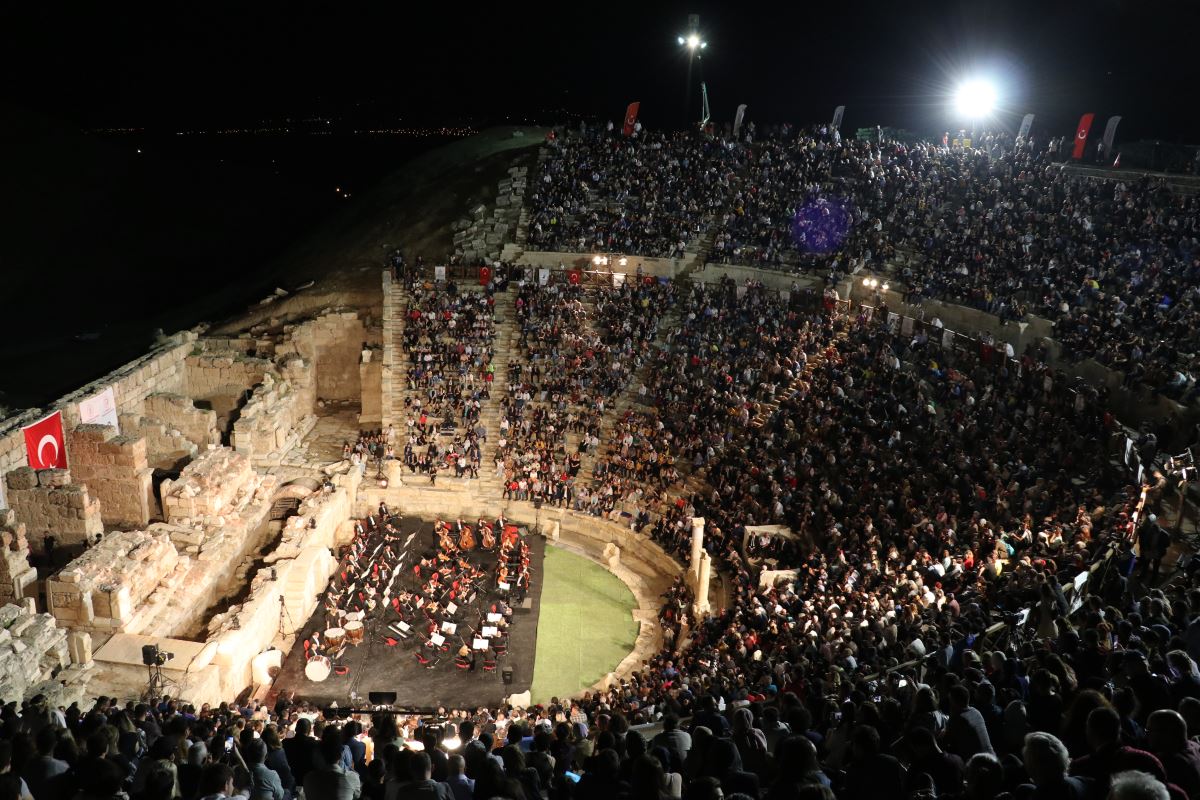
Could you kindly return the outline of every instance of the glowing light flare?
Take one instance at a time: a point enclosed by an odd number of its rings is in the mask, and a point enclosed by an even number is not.
[[[978,79],[972,79],[961,84],[955,92],[955,104],[958,111],[965,116],[972,119],[977,119],[989,116],[995,109],[997,102],[997,93],[995,88],[989,81]]]

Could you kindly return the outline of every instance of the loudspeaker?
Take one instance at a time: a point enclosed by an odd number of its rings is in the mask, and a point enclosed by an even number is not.
[[[368,701],[373,705],[394,705],[397,698],[397,692],[368,692]]]
[[[513,674],[513,670],[510,668],[506,668],[502,670],[502,677],[504,685],[511,685],[514,679]]]

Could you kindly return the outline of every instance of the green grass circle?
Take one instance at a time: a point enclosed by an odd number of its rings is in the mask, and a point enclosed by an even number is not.
[[[543,703],[555,696],[562,698],[585,690],[618,665],[633,649],[639,630],[631,614],[637,603],[628,586],[604,567],[584,557],[558,547],[546,546],[544,566],[544,583],[542,589],[533,680],[531,690],[533,703]]]

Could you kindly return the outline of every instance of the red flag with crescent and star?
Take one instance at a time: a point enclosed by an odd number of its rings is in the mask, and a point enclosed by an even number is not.
[[[490,281],[492,273],[490,267],[486,266],[480,267],[479,276],[479,284],[486,287]]]
[[[581,271],[577,268],[568,271],[568,280],[571,285],[579,285],[581,281]]]
[[[623,135],[627,137],[632,135],[634,131],[640,106],[640,101],[633,101],[627,108],[625,115],[623,131]]]
[[[67,469],[67,457],[61,412],[56,411],[38,422],[23,428],[27,451],[29,466],[36,470],[51,469]]]
[[[1083,158],[1086,144],[1094,118],[1095,114],[1090,112],[1085,114],[1080,118],[1074,143],[1073,154],[1073,159],[1078,160]]]

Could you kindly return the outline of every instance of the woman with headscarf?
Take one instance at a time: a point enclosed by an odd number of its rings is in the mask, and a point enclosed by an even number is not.
[[[745,768],[757,775],[760,780],[765,779],[769,765],[768,751],[765,734],[754,726],[752,711],[747,707],[741,707],[734,712],[732,738]]]

